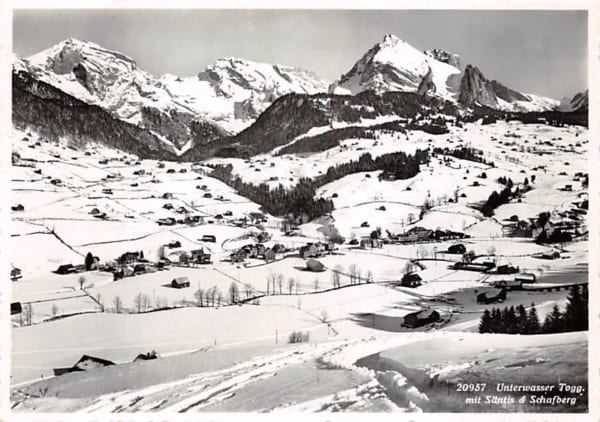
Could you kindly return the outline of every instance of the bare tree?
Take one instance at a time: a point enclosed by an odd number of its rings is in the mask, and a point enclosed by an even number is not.
[[[123,304],[121,299],[119,296],[115,296],[113,299],[113,303],[115,310],[116,313],[121,313],[123,308]]]
[[[340,265],[336,265],[334,269],[332,271],[331,276],[332,284],[334,288],[339,288],[340,286],[340,279],[343,269]]]
[[[203,289],[199,288],[198,289],[194,294],[196,301],[198,307],[202,307],[203,305],[204,292]]]
[[[291,296],[293,288],[295,284],[295,279],[292,277],[291,276],[288,280],[288,285],[289,293]]]
[[[80,288],[80,290],[83,290],[85,282],[86,282],[86,278],[84,276],[80,276],[78,279],[79,284]]]
[[[366,283],[372,283],[373,281],[373,274],[371,270],[370,269],[367,271],[366,278]]]
[[[238,286],[237,286],[236,282],[232,282],[229,288],[229,299],[231,304],[234,304],[238,302],[239,296]]]
[[[361,271],[358,267],[356,271],[356,275],[357,283],[360,284],[361,284],[362,279],[361,278],[362,274],[361,276]]]
[[[281,296],[282,292],[282,288],[284,283],[285,277],[283,274],[278,274],[277,279],[278,286],[279,288],[279,293]]]
[[[271,273],[270,273],[267,278],[267,295],[269,295],[269,291],[271,291],[271,294],[274,295],[275,293],[275,288],[276,278],[277,278],[275,274]],[[271,288],[272,285],[272,290]]]
[[[55,304],[52,305],[52,309],[51,311],[53,316],[56,316],[58,313],[58,306]]]
[[[252,285],[247,283],[246,285],[245,283],[244,289],[246,297],[246,299],[248,299],[252,296],[253,290],[253,289]]]
[[[220,307],[221,305],[221,304],[223,297],[222,293],[219,290],[217,293],[217,297],[218,305],[216,306]]]
[[[319,280],[316,276],[313,283],[314,289],[315,293],[319,288]]]
[[[355,284],[356,280],[357,270],[357,266],[356,264],[352,264],[349,266],[350,280],[350,284]]]

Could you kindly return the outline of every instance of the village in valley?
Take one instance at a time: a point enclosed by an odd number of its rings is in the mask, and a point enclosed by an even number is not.
[[[557,100],[516,92],[459,63],[451,53],[435,50],[421,52],[393,35],[386,35],[340,80],[329,86],[289,67],[224,59],[196,77],[152,76],[138,68],[131,58],[73,38],[27,59],[16,58],[13,67],[13,101],[10,246],[11,404],[13,412],[315,412],[327,411],[406,412],[553,412],[557,409],[548,401],[509,405],[518,393],[507,393],[507,402],[474,408],[459,387],[475,383],[550,384],[560,381],[587,388],[589,205],[587,94],[577,94],[568,107]],[[263,77],[268,70],[301,87],[278,92],[284,81],[248,94],[257,79],[255,67]],[[587,390],[578,390],[571,407],[560,411],[587,412]],[[215,91],[210,79],[224,67],[237,75]],[[416,73],[403,87],[394,85],[404,70]],[[470,88],[474,77],[487,89],[488,95]],[[359,85],[372,73],[383,72],[371,85]],[[224,95],[241,78],[247,80],[236,92]],[[457,75],[464,78],[458,89],[450,83]],[[366,72],[379,59],[388,64]]]

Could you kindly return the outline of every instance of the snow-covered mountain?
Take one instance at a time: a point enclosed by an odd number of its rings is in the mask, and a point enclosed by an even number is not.
[[[501,110],[512,111],[542,111],[555,109],[560,102],[549,98],[521,93],[506,87],[497,81],[489,81],[477,67],[468,64],[464,69],[459,56],[445,50],[435,49],[422,52],[394,35],[389,34],[384,36],[383,40],[370,49],[350,70],[331,85],[329,89],[331,93],[354,95],[363,91],[370,90],[380,93],[393,91],[414,92],[433,95],[468,106],[481,105]]]
[[[195,76],[182,78],[172,75],[167,75],[157,78],[140,68],[133,59],[121,53],[104,48],[94,43],[70,38],[23,60],[17,59],[12,67],[16,71],[27,72],[36,79],[46,83],[90,105],[97,105],[123,121],[145,128],[163,140],[167,148],[181,154],[194,145],[212,141],[225,135],[237,132],[250,125],[260,113],[281,95],[294,92],[303,93],[314,93],[327,90],[327,83],[319,79],[312,73],[290,67],[258,63],[234,58],[220,59]]]
[[[384,37],[382,42],[375,45],[344,75],[330,86],[330,92],[338,94],[350,94],[354,95],[362,91],[371,90],[378,93],[394,91],[416,92],[425,76],[429,75],[432,82],[430,89],[438,95],[447,99],[453,98],[455,89],[451,86],[455,79],[450,76],[460,75],[460,69],[429,56],[418,50],[396,36],[389,34]]]

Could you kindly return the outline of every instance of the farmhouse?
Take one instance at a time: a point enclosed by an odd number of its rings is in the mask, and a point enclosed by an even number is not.
[[[160,225],[170,225],[168,226],[174,225],[176,224],[176,220],[174,218],[170,217],[166,218],[162,218],[157,220],[157,223]]]
[[[9,314],[13,315],[20,314],[22,313],[22,307],[20,302],[12,302],[11,305],[10,309],[11,313]]]
[[[204,249],[200,248],[201,249],[193,250],[190,252],[191,256],[191,260],[193,263],[206,264],[210,264],[211,262],[211,254],[207,253],[204,252]]]
[[[301,257],[303,258],[316,257],[320,256],[316,245],[311,243],[301,247],[299,251]]]
[[[79,371],[84,371],[97,368],[115,365],[114,362],[100,358],[95,357],[86,355],[83,355],[72,367],[68,368],[56,368],[53,370],[55,376],[58,376],[67,373]]]
[[[209,242],[214,243],[216,242],[216,236],[212,235],[203,235],[201,239],[201,241],[205,242]]]
[[[184,276],[180,277],[178,277],[174,278],[171,282],[171,287],[179,289],[184,288],[190,287],[190,283],[188,278]]]
[[[415,328],[423,326],[430,323],[435,322],[440,320],[440,314],[436,310],[430,309],[426,309],[420,311],[411,313],[404,316],[403,325],[410,328]]]
[[[422,279],[420,275],[416,273],[408,273],[403,276],[403,277],[401,281],[401,286],[414,288],[422,285]]]
[[[128,264],[136,262],[141,259],[143,259],[143,253],[139,252],[126,252],[120,256],[117,260],[118,263],[122,265],[124,264]]]
[[[164,194],[163,192],[162,199],[173,199],[173,194],[169,192],[165,192]]]
[[[159,358],[159,355],[153,349],[153,351],[145,353],[141,353],[137,355],[133,362],[151,360]]]
[[[21,278],[22,278],[22,273],[21,269],[17,268],[18,267],[13,267],[10,272],[10,277],[12,281],[16,281]]]
[[[11,207],[11,210],[15,212],[20,212],[25,210],[24,206],[22,204],[18,204],[16,205]]]

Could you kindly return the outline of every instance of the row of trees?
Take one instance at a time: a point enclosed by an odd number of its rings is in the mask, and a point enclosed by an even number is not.
[[[587,285],[570,287],[568,298],[564,312],[555,304],[551,312],[545,316],[544,322],[540,323],[534,303],[533,302],[528,312],[523,305],[500,308],[494,308],[490,311],[486,309],[481,317],[479,328],[480,333],[536,334],[543,333],[554,333],[587,330],[589,326],[588,317],[589,308],[588,301],[588,290]]]
[[[446,155],[452,156],[459,159],[471,161],[480,163],[488,165],[492,167],[495,166],[494,162],[486,160],[483,156],[483,152],[477,149],[465,146],[451,149],[447,147],[443,148],[438,147],[434,148],[432,152],[435,154]]]
[[[302,177],[294,187],[287,189],[281,184],[276,189],[271,189],[268,184],[264,183],[257,185],[245,182],[238,176],[233,176],[233,165],[214,165],[211,176],[225,183],[234,189],[241,195],[261,205],[267,213],[277,216],[283,216],[302,217],[307,221],[327,214],[334,209],[333,201],[322,198],[315,198],[316,191],[319,187],[353,173],[378,170],[383,170],[385,174],[397,179],[405,179],[415,176],[419,171],[419,164],[428,161],[428,150],[417,150],[414,155],[408,155],[402,152],[385,154],[373,159],[369,153],[363,154],[359,159],[329,167],[326,173],[313,179]]]

